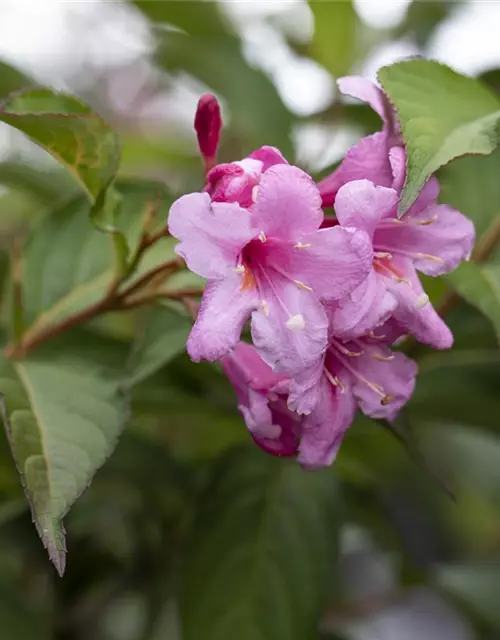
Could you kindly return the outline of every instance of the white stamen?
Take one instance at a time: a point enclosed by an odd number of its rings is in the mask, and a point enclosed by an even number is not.
[[[251,197],[252,201],[255,203],[257,199],[259,190],[259,186],[257,185],[256,185],[252,188]]]
[[[292,331],[302,331],[305,327],[305,320],[302,314],[298,314],[292,316],[287,320],[285,324],[288,329]]]
[[[392,254],[388,252],[384,252],[380,251],[378,252],[374,252],[374,256],[375,258],[384,259],[392,259]]]
[[[261,305],[263,309],[265,315],[268,316],[269,314],[269,306],[267,301],[266,300],[262,300],[261,303]]]
[[[416,306],[419,310],[420,309],[426,306],[429,302],[429,298],[427,294],[423,293],[417,297],[416,302]]]
[[[261,242],[265,243],[267,240],[265,233],[262,231],[261,231],[258,236],[261,241]]]
[[[235,272],[238,273],[244,273],[245,271],[245,267],[243,265],[240,265],[232,270]]]
[[[302,244],[301,242],[300,242],[295,245],[295,248],[300,249],[305,249],[311,246],[311,243]]]
[[[301,288],[302,288],[308,291],[313,291],[313,289],[304,283],[298,280],[294,280],[294,283]]]

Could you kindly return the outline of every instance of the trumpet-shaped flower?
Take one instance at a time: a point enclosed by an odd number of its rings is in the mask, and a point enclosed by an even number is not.
[[[311,178],[298,168],[285,164],[277,164],[264,171],[257,187],[253,189],[252,206],[244,208],[235,202],[213,202],[208,193],[196,193],[183,196],[172,205],[168,221],[170,232],[180,241],[175,251],[186,260],[190,269],[208,280],[197,319],[188,341],[188,352],[193,360],[217,360],[227,354],[238,342],[244,323],[252,315],[252,335],[254,343],[266,361],[277,371],[292,375],[309,367],[324,351],[327,345],[327,317],[321,301],[341,299],[363,281],[371,270],[372,250],[370,241],[366,232],[348,226],[320,229],[323,218],[319,193]]]

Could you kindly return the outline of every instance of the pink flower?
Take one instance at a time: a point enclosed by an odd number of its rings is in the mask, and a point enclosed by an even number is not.
[[[298,442],[302,418],[288,409],[286,404],[288,380],[283,376],[276,374],[260,357],[254,347],[240,341],[231,353],[221,359],[222,368],[235,389],[238,400],[238,407],[253,439],[265,452],[280,456],[291,456],[297,453]]]
[[[392,186],[393,178],[389,157],[389,150],[395,146],[402,146],[403,142],[401,136],[399,123],[394,110],[380,88],[369,80],[358,76],[349,76],[339,79],[337,83],[342,93],[368,103],[381,117],[383,124],[383,131],[363,138],[347,152],[344,160],[335,171],[320,182],[318,186],[325,207],[332,206],[338,191],[342,185],[352,180],[367,179],[378,185],[388,187]]]
[[[377,332],[349,341],[331,338],[327,352],[313,369],[291,384],[288,406],[302,411],[314,407],[304,418],[299,449],[298,461],[305,467],[312,469],[331,464],[335,457],[344,435],[354,418],[357,407],[366,415],[376,419],[393,420],[401,408],[409,399],[414,389],[417,365],[402,353],[392,352],[389,346],[393,340],[389,326],[380,328]]]
[[[204,160],[206,172],[215,164],[222,124],[219,104],[215,96],[207,93],[201,96],[198,102],[194,125],[197,135],[199,149]]]
[[[218,202],[236,202],[243,207],[250,207],[253,203],[254,188],[259,184],[262,174],[275,164],[288,164],[277,148],[265,146],[255,151],[243,160],[216,165],[208,174],[207,179],[208,183],[205,189],[211,196],[212,200]]]
[[[324,351],[327,345],[327,317],[321,301],[340,299],[349,293],[366,278],[371,268],[372,250],[367,233],[346,226],[320,229],[323,218],[319,193],[311,178],[298,168],[285,164],[277,164],[264,171],[249,208],[244,208],[235,202],[212,202],[208,193],[194,193],[182,197],[171,206],[168,225],[173,236],[180,240],[176,250],[186,261],[190,269],[208,280],[197,319],[188,341],[188,352],[193,360],[218,360],[236,346],[246,319],[252,316],[252,337],[255,345],[265,360],[277,371],[292,375],[310,366]]]
[[[435,179],[431,179],[425,186],[414,204],[401,220],[397,218],[398,189],[376,186],[368,180],[355,180],[340,187],[335,200],[335,209],[340,225],[365,230],[372,240],[374,252],[373,271],[364,283],[336,305],[333,311],[332,331],[345,338],[359,335],[368,327],[372,327],[392,313],[394,319],[407,331],[413,333],[418,340],[438,348],[449,348],[453,340],[451,332],[434,310],[419,281],[417,270],[431,276],[437,276],[451,271],[470,254],[475,238],[474,227],[470,220],[449,206],[436,204],[439,186]],[[390,158],[394,175],[393,182],[396,187],[402,185],[404,178],[404,150],[396,147],[391,150]]]

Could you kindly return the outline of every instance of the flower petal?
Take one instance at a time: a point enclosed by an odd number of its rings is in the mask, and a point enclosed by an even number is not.
[[[301,235],[309,233],[318,229],[323,219],[320,196],[316,186],[308,174],[296,167],[283,164],[273,166],[263,174],[258,189],[256,202],[252,211],[254,227],[264,232],[266,236],[286,240],[299,239]]]
[[[377,273],[372,269],[367,277],[356,289],[339,301],[329,304],[327,308],[329,313],[330,323],[330,330],[333,336],[345,340],[359,337],[366,334],[382,324],[391,316],[397,304],[396,300],[392,294],[388,291],[383,278],[379,277]]]
[[[398,195],[396,191],[390,188],[378,186],[367,180],[355,180],[341,187],[335,201],[335,210],[339,221],[342,226],[350,226],[365,231],[372,238],[378,224],[384,217],[391,217],[395,216],[398,200]]]
[[[317,469],[331,464],[335,458],[345,433],[353,421],[356,410],[355,401],[348,383],[344,387],[343,393],[339,388],[335,388],[323,377],[320,390],[321,400],[316,410],[304,419],[298,457],[297,459],[303,468],[310,470]]]
[[[383,248],[396,255],[400,253],[412,258],[414,266],[419,270],[428,275],[435,276],[447,273],[457,267],[460,262],[469,256],[475,241],[475,232],[473,223],[461,213],[446,205],[433,205],[417,214],[409,213],[405,215],[400,223],[375,231],[374,246]]]
[[[387,396],[383,404],[380,395],[370,386],[358,378],[352,377],[352,391],[363,413],[373,418],[393,420],[400,409],[409,399],[413,392],[418,368],[415,362],[401,353],[392,351],[388,348],[383,346],[367,344],[364,340],[365,352],[356,359],[356,369],[360,371],[365,379],[374,384],[379,386]],[[394,358],[391,360],[381,360],[376,357],[387,358]]]
[[[360,139],[358,143],[348,150],[344,159],[337,169],[319,183],[318,187],[324,207],[332,206],[338,191],[344,184],[354,180],[366,179],[380,186],[391,187],[393,182],[393,176],[388,154],[388,143],[386,133],[380,132]]]
[[[240,411],[244,417],[248,429],[256,444],[267,453],[278,456],[292,456],[296,454],[298,449],[299,436],[301,429],[301,418],[287,409],[285,399],[269,400],[256,392],[250,391],[251,407],[239,406]]]
[[[258,160],[262,162],[262,172],[266,171],[272,166],[279,164],[288,164],[287,160],[283,156],[279,150],[275,147],[271,146],[262,146],[262,147],[251,153],[249,157],[250,158]]]
[[[303,415],[309,415],[317,406],[321,400],[321,381],[324,369],[324,358],[322,355],[313,365],[304,371],[293,376],[289,381],[288,407],[297,413]]]
[[[273,291],[269,291],[265,307],[253,313],[251,329],[253,342],[263,359],[277,372],[290,376],[303,371],[314,364],[326,349],[328,323],[324,308],[313,293],[299,288],[293,283],[276,279],[273,283]]]
[[[451,347],[453,343],[453,335],[448,327],[435,311],[428,299],[424,291],[417,274],[410,260],[404,260],[399,258],[392,261],[404,277],[406,281],[399,282],[391,278],[385,278],[386,285],[398,303],[393,315],[395,321],[400,325],[402,329],[413,334],[420,342],[430,345],[438,349],[446,349]]]
[[[387,101],[381,89],[373,82],[361,76],[346,76],[338,79],[337,84],[341,93],[352,97],[369,104],[372,108],[381,118],[385,124],[387,121]]]
[[[371,240],[364,231],[336,226],[335,227],[322,229],[301,238],[300,243],[294,246],[284,245],[276,248],[276,258],[285,271],[301,286],[305,285],[313,291],[322,300],[340,299],[352,290],[367,277],[372,265],[373,255]]]
[[[172,235],[180,241],[175,252],[185,260],[190,270],[205,278],[222,278],[232,268],[236,266],[237,258],[243,247],[255,236],[255,232],[251,227],[250,213],[234,203],[211,203],[208,193],[193,193],[180,197],[171,207],[168,219],[168,226]]]
[[[258,307],[259,301],[256,291],[251,289],[242,293],[241,286],[241,274],[234,273],[222,280],[208,282],[205,289],[197,319],[192,329],[187,342],[187,350],[192,360],[196,362],[203,360],[216,361],[229,353],[236,345],[240,337],[243,326],[253,310]]]

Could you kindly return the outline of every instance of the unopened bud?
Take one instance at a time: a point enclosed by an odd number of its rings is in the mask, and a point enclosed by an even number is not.
[[[206,171],[210,170],[216,163],[216,156],[219,143],[220,132],[222,127],[222,122],[219,103],[216,97],[211,94],[203,94],[199,100],[196,113],[194,125],[197,135],[199,149],[204,160]]]

